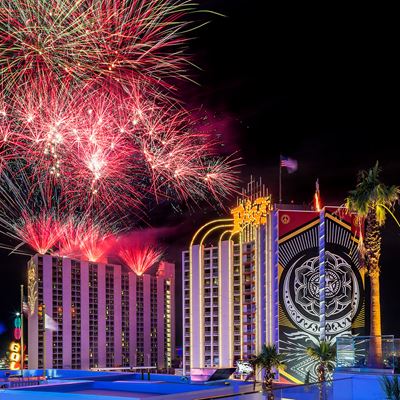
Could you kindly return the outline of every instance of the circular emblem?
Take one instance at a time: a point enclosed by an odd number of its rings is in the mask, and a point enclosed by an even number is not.
[[[304,253],[288,267],[284,280],[283,297],[285,308],[290,318],[297,327],[311,334],[318,334],[320,326],[319,317],[320,308],[319,287],[320,276],[319,271],[319,256],[308,258]],[[325,305],[326,329],[328,334],[337,334],[350,328],[352,319],[360,304],[360,285],[357,278],[348,262],[340,256],[327,251],[325,266]]]
[[[286,225],[287,224],[290,222],[290,218],[289,215],[285,214],[284,213],[281,217],[281,222]]]

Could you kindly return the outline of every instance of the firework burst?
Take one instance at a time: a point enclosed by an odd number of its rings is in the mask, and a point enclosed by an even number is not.
[[[27,244],[36,252],[40,254],[46,254],[56,243],[61,236],[63,227],[62,226],[55,216],[42,212],[36,217],[32,217],[29,213],[23,212],[22,216],[14,226],[15,236]]]
[[[80,243],[79,248],[82,258],[92,262],[106,262],[106,256],[108,252],[112,247],[115,241],[115,238],[111,232],[105,232],[104,227],[100,227],[96,225],[87,225],[85,231],[80,238]]]
[[[44,77],[51,73],[62,79],[77,80],[110,77],[117,82],[125,82],[140,79],[154,84],[169,87],[168,78],[175,77],[186,77],[186,68],[188,59],[183,50],[188,39],[183,34],[190,24],[186,16],[194,10],[194,3],[187,1],[153,0],[42,0],[35,1],[18,0],[0,0],[0,74],[4,78],[3,87],[9,90],[15,85],[28,78]]]
[[[163,252],[150,244],[136,242],[132,242],[123,246],[120,250],[118,254],[120,258],[124,261],[135,274],[139,276],[143,275],[148,269],[161,259]]]
[[[58,185],[73,207],[106,208],[123,213],[127,208],[137,210],[140,214],[148,197],[175,199],[187,202],[191,199],[207,199],[207,194],[211,193],[222,198],[234,192],[237,181],[234,158],[224,159],[218,156],[220,144],[215,135],[201,131],[189,113],[174,105],[164,103],[162,98],[148,99],[145,93],[138,88],[129,95],[122,91],[91,89],[78,90],[74,88],[67,90],[63,87],[58,87],[50,82],[42,81],[28,92],[17,91],[13,101],[14,107],[8,107],[2,118],[3,136],[8,138],[1,153],[25,159],[33,174],[42,176],[48,184]]]

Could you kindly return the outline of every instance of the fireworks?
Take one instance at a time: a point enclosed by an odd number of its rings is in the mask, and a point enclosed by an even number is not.
[[[186,16],[194,10],[194,3],[187,1],[151,0],[42,0],[35,1],[18,0],[0,0],[0,74],[5,79],[4,85],[9,90],[24,81],[54,75],[65,80],[90,80],[110,77],[116,82],[125,82],[135,80],[144,80],[150,83],[169,87],[168,78],[175,77],[185,77],[188,59],[183,50],[187,39],[183,34],[190,24]]]
[[[23,158],[28,163],[33,174],[43,176],[45,180],[57,185],[68,198],[70,204],[94,208],[105,207],[123,213],[126,208],[141,210],[149,196],[173,198],[186,201],[192,198],[206,199],[209,192],[219,197],[225,197],[234,191],[237,179],[234,160],[225,160],[217,155],[219,143],[212,133],[203,133],[189,113],[176,106],[165,107],[161,100],[148,99],[143,93],[126,94],[98,90],[68,91],[64,88],[55,86],[50,82],[43,81],[28,92],[17,91],[13,99],[13,107],[8,107],[0,122],[8,142],[3,142],[3,149],[8,148],[9,157]]]
[[[114,240],[115,229],[106,222],[133,214],[142,218],[146,211],[146,205],[153,200],[167,199],[171,201],[209,201],[209,193],[217,202],[235,192],[237,183],[236,160],[232,157],[222,157],[220,143],[214,132],[204,132],[197,119],[182,107],[176,97],[176,79],[187,78],[186,66],[191,63],[184,50],[188,39],[183,33],[193,27],[187,16],[194,11],[194,4],[185,0],[14,0],[0,0],[0,202],[3,206],[0,216],[0,225],[6,234],[27,243],[38,253],[54,252],[60,255],[80,256],[91,261],[103,260]],[[151,247],[124,254],[140,275],[159,252]]]
[[[19,220],[14,228],[16,236],[21,240],[26,243],[36,252],[40,254],[46,254],[55,244],[61,235],[62,227],[59,221],[53,216],[42,212],[37,218],[32,218],[28,213],[24,212],[20,221]]]
[[[130,268],[133,271],[139,276],[143,275],[150,267],[160,260],[162,255],[162,251],[151,245],[143,243],[139,245],[139,242],[131,242],[131,243],[121,248],[118,254],[120,257]]]

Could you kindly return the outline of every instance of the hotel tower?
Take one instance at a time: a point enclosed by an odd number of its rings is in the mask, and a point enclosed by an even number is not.
[[[36,255],[28,262],[28,335],[29,369],[43,368],[44,358],[47,368],[84,369],[97,368],[155,366],[161,369],[170,367],[174,356],[175,342],[175,265],[165,262],[160,262],[155,275],[144,274],[139,276],[123,265],[97,263],[47,255]],[[57,329],[44,331],[43,312],[55,321]]]
[[[317,364],[306,355],[305,349],[311,344],[325,338],[334,342],[337,336],[361,332],[364,326],[364,272],[359,263],[357,250],[358,235],[354,218],[339,207],[325,207],[321,210],[313,210],[291,205],[273,205],[271,197],[261,183],[252,182],[231,211],[231,216],[208,222],[196,231],[187,250],[182,253],[183,276],[183,306],[184,372],[189,373],[192,368],[223,367],[234,367],[239,360],[245,361],[260,352],[263,344],[275,344],[284,355],[288,367],[282,376],[291,382],[303,382],[308,371],[315,376]]]

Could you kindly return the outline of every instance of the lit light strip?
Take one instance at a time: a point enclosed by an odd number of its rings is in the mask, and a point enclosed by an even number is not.
[[[326,319],[325,288],[326,284],[325,279],[326,279],[325,274],[326,274],[325,267],[325,214],[324,210],[320,212],[319,237],[319,290],[320,312],[320,334],[319,340],[326,340],[326,334],[325,330],[326,326]]]
[[[231,332],[230,337],[231,340],[229,353],[230,363],[229,367],[233,367],[234,353],[234,321],[233,323],[234,317],[234,276],[233,272],[234,264],[233,260],[234,256],[234,247],[233,236],[240,232],[232,232],[229,239],[229,284],[230,290],[229,295],[230,293],[229,310],[229,331]]]
[[[233,228],[233,222],[231,218],[230,220],[231,224],[227,224],[219,225],[213,227],[206,231],[200,241],[199,246],[199,258],[198,262],[199,268],[199,280],[200,286],[198,303],[200,312],[203,313],[202,317],[199,319],[200,341],[199,345],[200,351],[200,357],[201,361],[200,364],[200,368],[204,367],[204,354],[205,348],[204,341],[204,276],[203,253],[203,243],[209,234],[217,230],[224,228]],[[211,255],[211,261],[212,259],[212,253]]]
[[[190,367],[198,367],[193,365],[193,348],[194,350],[193,337],[194,328],[193,319],[193,263],[192,248],[195,240],[202,230],[211,225],[216,223],[225,222],[231,222],[233,219],[220,219],[214,220],[209,222],[205,224],[196,231],[193,237],[189,247],[189,294],[190,302],[189,306],[190,312]],[[199,248],[199,259],[200,257],[200,246]],[[200,263],[199,266],[200,269]]]
[[[272,303],[273,299],[272,286],[272,272],[270,259],[269,254],[270,239],[269,241],[268,238],[269,236],[271,239],[270,230],[271,225],[269,220],[269,222],[265,229],[265,255],[266,275],[266,288],[268,288],[268,292],[266,292],[265,301],[269,303],[266,306],[266,338],[267,344],[271,345],[273,344],[272,333]]]
[[[256,267],[255,275],[256,279],[255,284],[255,289],[256,293],[255,294],[256,301],[255,324],[255,330],[256,336],[255,340],[256,346],[256,354],[260,354],[262,345],[261,342],[261,323],[258,321],[261,320],[260,315],[262,313],[262,309],[261,304],[262,304],[260,296],[261,296],[261,291],[259,287],[261,283],[260,270],[261,269],[260,264],[260,229],[254,227],[252,232],[256,246],[255,251],[255,269]]]
[[[243,338],[243,318],[243,285],[243,236],[242,232],[240,232],[239,237],[239,244],[240,248],[239,252],[240,258],[240,359],[243,360],[243,349],[244,345]]]
[[[222,251],[222,244],[223,236],[228,233],[232,232],[232,229],[226,230],[220,235],[218,243],[218,292],[219,296],[218,319],[218,345],[219,359],[219,363],[218,367],[220,368],[224,367],[222,364],[222,347],[225,338],[223,334],[222,319],[222,255],[221,257]],[[229,324],[228,335],[230,336],[233,334],[231,330],[231,324]],[[228,253],[228,258],[230,255]],[[230,280],[228,277],[228,281]]]

